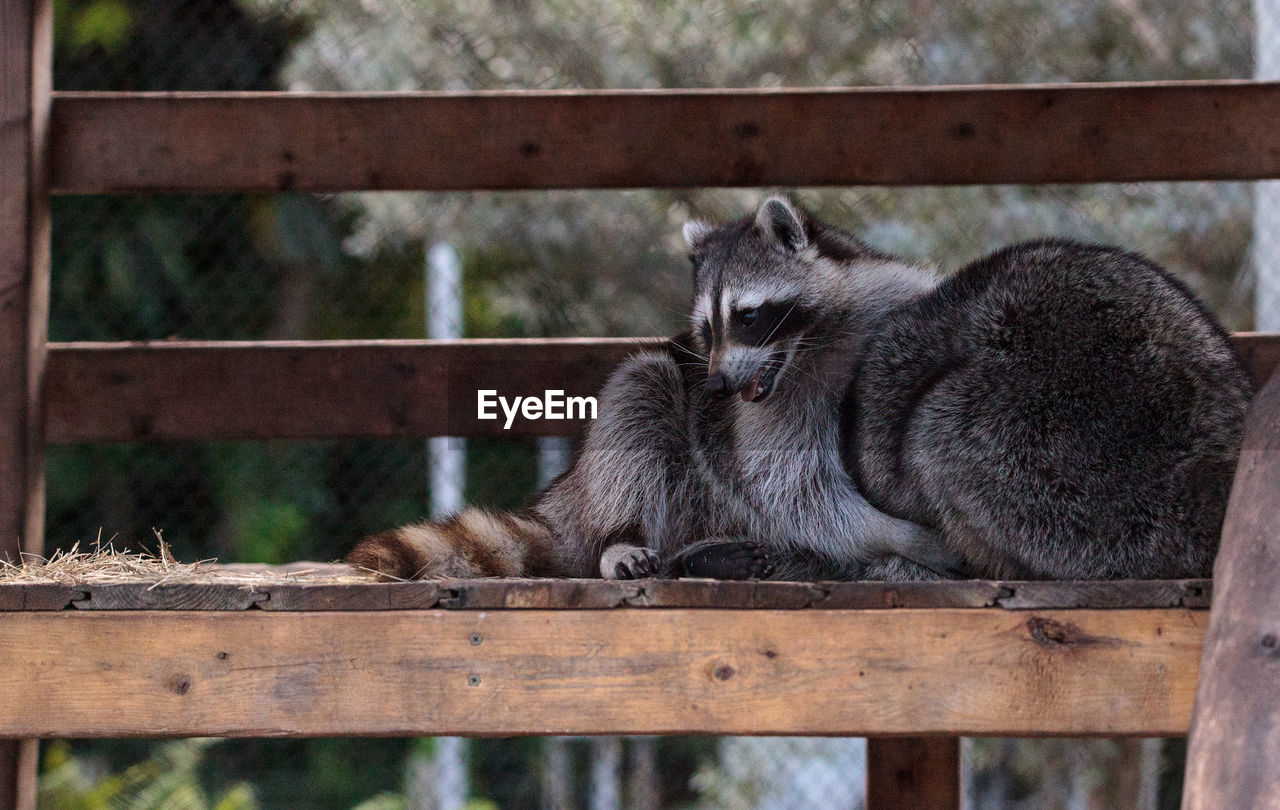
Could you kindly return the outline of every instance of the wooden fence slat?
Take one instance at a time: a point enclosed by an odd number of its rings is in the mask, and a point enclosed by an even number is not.
[[[24,701],[0,701],[0,737],[40,735],[69,737],[571,734],[725,734],[1176,735],[1186,732],[1207,613],[1187,610],[1039,611],[962,610],[744,611],[678,610],[598,611],[171,612],[155,611],[7,613],[0,641],[0,694],[23,694]]]
[[[592,396],[621,359],[640,348],[661,346],[660,338],[570,338],[546,339],[430,341],[183,342],[52,344],[48,367],[46,433],[50,442],[367,437],[414,438],[442,435],[576,435],[586,422],[516,419],[508,432],[500,420],[476,420],[476,390],[493,388],[504,396],[540,396],[545,389],[563,389],[567,396]],[[1280,361],[1280,334],[1252,334],[1234,337],[1255,376],[1268,375]]]
[[[236,191],[466,190],[733,186],[914,185],[1280,178],[1280,84],[1217,81],[1133,84],[769,90],[510,91],[483,93],[336,94],[332,93],[61,93],[54,99],[53,166],[55,192]]]
[[[883,610],[919,608],[1033,610],[1089,609],[1096,610],[1185,608],[1208,609],[1210,580],[1082,582],[949,581],[912,583],[852,582],[740,582],[707,580],[489,579],[377,583],[373,582],[275,581],[265,578],[254,581],[230,581],[67,585],[0,583],[0,612],[59,610],[70,607],[85,610],[247,610],[295,611],[340,610],[352,611],[429,609],[472,610],[538,609],[543,610],[609,610],[622,608],[772,610]]]
[[[51,351],[47,404],[48,438],[54,442],[216,438],[239,439],[512,435],[575,435],[583,430],[583,420],[564,421],[516,419],[510,431],[503,429],[504,420],[480,421],[476,418],[477,390],[494,389],[504,396],[541,396],[546,389],[562,389],[567,396],[594,396],[616,363],[642,346],[657,346],[659,340],[611,339],[520,340],[241,342],[161,342],[142,344],[55,344]]]
[[[17,559],[22,552],[38,552],[42,549],[44,512],[44,452],[42,387],[46,356],[49,270],[48,132],[52,83],[52,0],[7,0],[0,4],[0,559]],[[33,739],[0,744],[0,810],[34,810],[38,743]],[[7,702],[19,707],[24,704],[25,692],[10,691]]]
[[[955,737],[897,737],[868,739],[866,810],[958,810],[961,806],[960,777],[960,739]]]
[[[1216,593],[1201,663],[1206,674],[1197,696],[1189,743],[1183,806],[1187,810],[1210,810],[1229,807],[1280,808],[1280,578],[1280,435],[1280,375],[1275,375],[1255,399],[1247,416],[1244,441],[1223,529],[1223,539],[1215,565]]]

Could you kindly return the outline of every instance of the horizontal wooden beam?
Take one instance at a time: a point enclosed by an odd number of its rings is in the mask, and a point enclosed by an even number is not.
[[[47,375],[47,440],[57,443],[101,441],[374,437],[577,435],[586,427],[584,420],[515,419],[507,431],[502,420],[477,420],[477,391],[494,389],[504,396],[541,396],[546,389],[563,390],[566,396],[594,396],[618,361],[638,349],[661,346],[660,338],[573,338],[543,339],[429,341],[196,342],[51,344]],[[1280,362],[1280,334],[1239,334],[1235,340],[1255,376],[1264,380]]]
[[[1249,82],[1184,82],[1176,83],[788,90],[514,91],[457,94],[129,93],[60,93],[54,99],[52,122],[52,180],[55,193],[414,190],[1049,183],[1280,178],[1280,84]]]
[[[566,396],[595,396],[613,366],[638,347],[659,345],[659,340],[611,339],[406,341],[216,342],[159,342],[143,344],[53,344],[47,383],[47,438],[53,442],[150,440],[155,439],[234,439],[520,435],[576,435],[584,429],[584,420],[515,419],[506,431],[504,419],[477,419],[477,391],[494,390],[505,397],[542,396],[547,389],[563,390]]]
[[[7,614],[0,640],[0,692],[25,699],[0,701],[0,737],[251,736],[571,734],[897,734],[1173,736],[1187,732],[1207,615],[1206,611],[1150,610],[1012,612],[999,610],[735,611],[713,610],[609,611],[174,612],[134,611]]]
[[[707,608],[745,610],[796,610],[825,609],[891,610],[923,608],[1029,610],[1179,608],[1208,610],[1212,585],[1211,580],[1067,581],[989,581],[977,580],[899,583],[873,582],[775,582],[653,579],[632,581],[588,579],[480,579],[383,583],[359,581],[359,572],[342,565],[311,564],[312,574],[304,572],[287,578],[269,573],[272,567],[240,564],[213,567],[185,581],[118,583],[0,583],[0,612],[26,611],[95,610],[313,611],[318,610],[369,611],[445,609],[452,610],[582,610]]]

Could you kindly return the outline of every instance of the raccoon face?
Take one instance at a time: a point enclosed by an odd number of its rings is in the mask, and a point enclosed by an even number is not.
[[[717,398],[738,394],[744,402],[762,402],[783,385],[788,369],[792,369],[815,314],[809,302],[814,294],[810,264],[815,256],[801,214],[782,198],[771,198],[762,205],[756,216],[718,227],[690,221],[684,228],[694,272],[695,298],[692,317],[695,342],[708,362],[707,393]]]

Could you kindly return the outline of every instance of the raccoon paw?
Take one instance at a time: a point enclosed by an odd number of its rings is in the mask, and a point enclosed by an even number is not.
[[[603,579],[638,579],[652,577],[658,573],[660,565],[659,556],[653,550],[628,544],[618,543],[607,548],[601,556],[600,572]]]
[[[680,575],[688,577],[733,580],[764,579],[774,573],[775,567],[767,548],[754,540],[736,540],[732,541],[712,541],[694,546],[683,555],[679,562]]]

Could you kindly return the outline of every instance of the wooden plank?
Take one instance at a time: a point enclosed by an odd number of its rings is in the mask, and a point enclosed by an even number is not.
[[[1206,579],[1186,580],[1088,581],[999,582],[1010,592],[998,598],[998,605],[1007,609],[1071,608],[1082,607],[1101,609],[1140,607],[1182,607],[1200,609],[1209,609],[1213,582]]]
[[[1280,489],[1280,375],[1275,375],[1253,402],[1246,420],[1245,436],[1224,526],[1222,543],[1215,565],[1217,597],[1212,610],[1202,663],[1206,676],[1197,695],[1188,751],[1183,807],[1192,810],[1229,807],[1280,807],[1280,582],[1275,575],[1280,568]]]
[[[52,84],[52,0],[8,0],[0,5],[0,559],[17,560],[23,552],[38,552],[42,549],[44,510],[44,452],[42,387],[46,359],[49,277],[48,131]],[[35,740],[0,743],[0,810],[34,810],[38,746]],[[11,692],[10,704],[22,705],[26,693]]]
[[[1280,364],[1280,336],[1273,333],[1247,332],[1233,334],[1233,342],[1251,373],[1256,385],[1260,388],[1269,380]]]
[[[306,584],[283,584],[256,588],[265,598],[253,606],[270,611],[306,611],[329,610],[355,611],[431,609],[440,605],[443,590],[438,582],[409,582],[330,585]]]
[[[85,598],[84,590],[63,585],[50,583],[36,583],[34,584],[0,584],[0,612],[61,610],[70,606],[74,601]]]
[[[46,161],[50,82],[51,3],[46,0],[5,3],[0,11],[0,156],[0,556],[16,560],[19,550],[39,552],[43,529],[43,455],[41,394],[45,364],[48,313],[49,231]]]
[[[1280,177],[1280,91],[1274,83],[1218,81],[1135,84],[769,90],[508,91],[481,93],[307,94],[276,93],[61,93],[54,100],[54,189],[61,194],[154,191],[245,191],[454,190],[738,186],[909,185],[1255,179]]]
[[[545,340],[363,341],[55,344],[50,359],[47,414],[49,440],[55,442],[216,438],[233,439],[364,437],[399,438],[445,435],[576,435],[583,430],[584,420],[515,419],[508,431],[503,419],[477,420],[477,391],[488,388],[505,397],[541,396],[546,389],[560,389],[568,396],[594,396],[613,367],[626,355],[658,339],[569,339]]]
[[[249,586],[241,585],[193,583],[173,583],[169,584],[104,584],[84,586],[85,597],[72,603],[75,608],[83,610],[139,610],[152,609],[198,611],[235,611],[248,609],[266,600],[267,596]]]
[[[679,580],[606,581],[595,579],[479,579],[387,583],[261,580],[184,583],[81,584],[74,587],[52,584],[0,584],[0,611],[81,609],[86,610],[262,610],[285,611],[345,610],[350,611],[431,609],[468,610],[538,609],[543,610],[610,610],[618,608],[760,610],[852,609],[873,610],[937,608],[960,609],[997,608],[1007,610],[1079,609],[1104,610],[1181,608],[1208,609],[1210,586],[1209,580],[1097,582],[996,582],[979,580],[911,583],[851,582],[792,583]]]
[[[0,701],[0,736],[251,736],[565,734],[815,734],[1177,735],[1187,730],[1207,613],[1187,610],[1017,612],[933,609],[878,611],[612,611],[170,612],[136,611],[7,614],[0,642],[0,693],[24,695],[24,701]]]
[[[642,597],[647,581],[590,580],[584,579],[539,579],[523,580],[478,579],[474,580],[446,580],[440,582],[442,594],[440,606],[449,609],[493,610],[510,608],[595,610],[622,607]]]
[[[35,810],[38,766],[38,741],[34,739],[0,741],[0,809]]]
[[[568,396],[594,396],[616,364],[633,351],[661,346],[661,338],[569,338],[549,339],[411,341],[66,343],[51,346],[47,381],[47,434],[49,442],[364,437],[415,438],[439,435],[577,435],[584,429],[585,420],[550,421],[516,418],[507,431],[502,420],[481,421],[476,418],[476,391],[489,388],[506,397],[542,395],[546,389],[560,389]],[[1248,333],[1234,338],[1256,374],[1267,373],[1280,361],[1280,334]]]
[[[960,739],[955,737],[895,737],[897,738],[869,738],[867,752],[867,790],[866,807],[870,810],[958,810],[961,806],[960,777]]]

